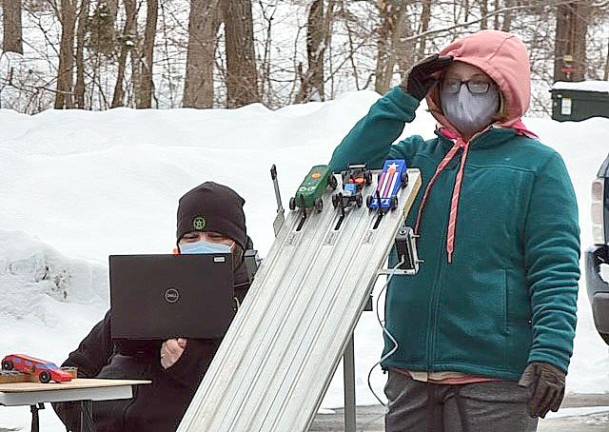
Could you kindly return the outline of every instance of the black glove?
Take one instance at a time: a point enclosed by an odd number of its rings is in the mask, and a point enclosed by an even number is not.
[[[434,54],[413,66],[409,73],[407,78],[400,85],[403,90],[420,101],[426,96],[429,91],[438,81],[437,73],[447,68],[453,61],[453,56],[441,56]]]
[[[565,390],[565,378],[566,374],[561,370],[551,365],[544,363],[534,362],[529,364],[523,373],[521,378],[518,384],[523,387],[527,387],[529,391],[529,397],[528,410],[531,417],[539,417],[544,418],[550,409],[555,412],[558,410],[563,399]]]

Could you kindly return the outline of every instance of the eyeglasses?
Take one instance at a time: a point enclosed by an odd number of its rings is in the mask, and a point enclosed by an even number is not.
[[[442,86],[443,90],[447,93],[451,94],[455,94],[459,92],[462,85],[465,84],[470,92],[475,95],[486,94],[493,84],[488,81],[480,79],[474,79],[462,81],[458,79],[453,78],[443,79]]]

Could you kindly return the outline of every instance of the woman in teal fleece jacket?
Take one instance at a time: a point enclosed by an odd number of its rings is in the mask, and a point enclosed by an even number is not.
[[[406,222],[419,234],[418,251],[423,263],[417,276],[397,276],[391,281],[386,298],[386,326],[399,345],[381,364],[390,373],[385,391],[390,403],[386,421],[386,431],[426,430],[488,430],[490,420],[495,431],[536,431],[537,418],[558,409],[564,394],[564,382],[572,351],[575,332],[580,253],[577,202],[570,179],[560,154],[539,142],[520,120],[530,102],[530,79],[528,55],[522,42],[511,34],[495,31],[483,31],[462,39],[414,67],[406,81],[378,100],[336,148],[329,165],[337,173],[352,163],[365,163],[378,170],[386,159],[402,159],[422,172],[424,193],[419,194]],[[425,140],[417,134],[393,145],[407,124],[411,122],[423,96],[439,125],[434,139]],[[385,337],[384,355],[394,350],[395,344]],[[398,263],[392,253],[389,264]]]

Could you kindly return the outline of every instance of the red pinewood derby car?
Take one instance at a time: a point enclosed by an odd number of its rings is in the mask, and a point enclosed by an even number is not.
[[[73,375],[63,370],[53,363],[48,361],[43,360],[21,354],[13,354],[5,357],[2,361],[2,369],[10,371],[14,370],[22,373],[34,376],[42,383],[48,383],[51,381],[58,383],[67,382],[71,381],[74,377]]]

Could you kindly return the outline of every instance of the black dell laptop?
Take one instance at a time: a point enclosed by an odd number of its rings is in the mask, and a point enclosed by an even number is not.
[[[110,290],[111,298],[111,335],[113,340],[163,340],[180,337],[191,338],[216,338],[224,336],[235,314],[234,302],[232,258],[230,253],[223,254],[159,255],[109,255]]]

